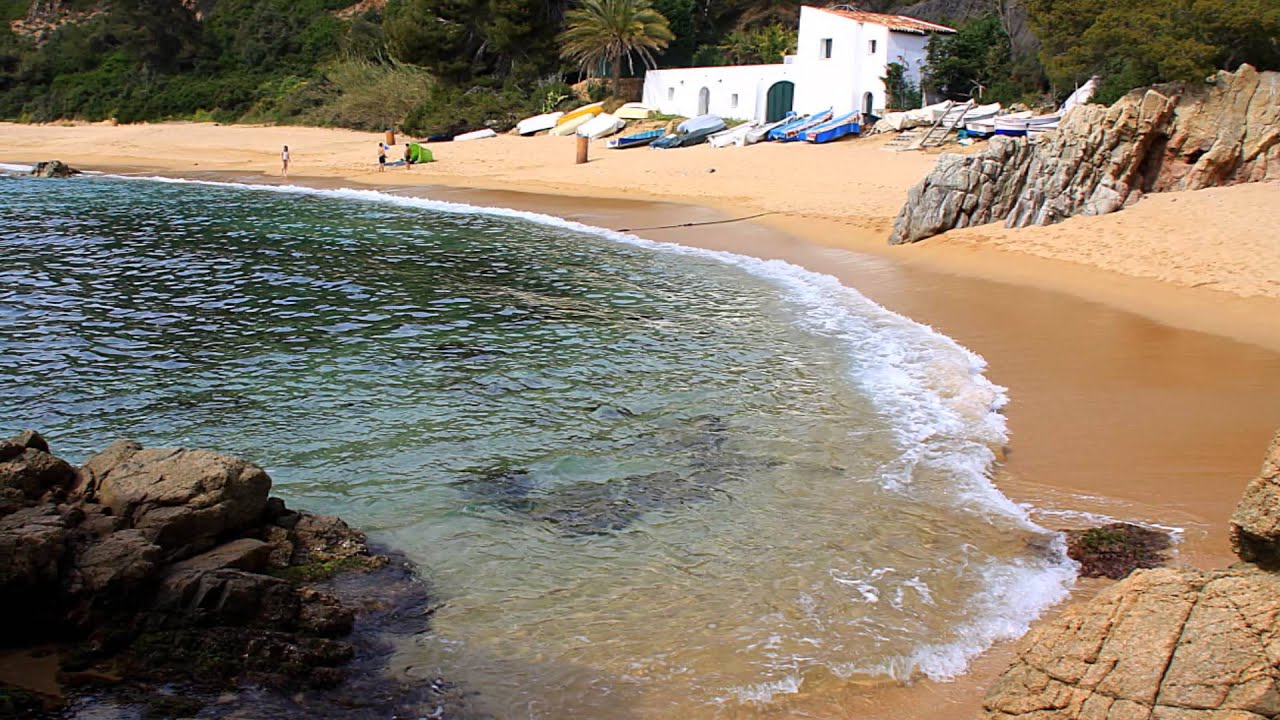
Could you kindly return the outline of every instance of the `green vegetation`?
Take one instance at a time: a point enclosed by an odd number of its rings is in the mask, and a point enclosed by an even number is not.
[[[1102,78],[1099,100],[1112,101],[1133,87],[1167,81],[1195,81],[1218,69],[1234,69],[1246,61],[1262,69],[1280,69],[1280,3],[1270,0],[1028,0],[1032,27],[1043,44],[1041,56],[1047,76],[1057,88],[1069,88],[1096,74]]]
[[[33,121],[118,119],[123,122],[171,119],[297,123],[376,129],[396,124],[412,134],[451,133],[488,127],[503,131],[522,116],[566,108],[578,102],[566,84],[587,77],[611,77],[586,88],[592,99],[603,99],[625,77],[651,67],[776,62],[794,49],[800,0],[387,0],[385,7],[353,15],[352,0],[201,0],[202,16],[178,0],[40,0],[38,13],[20,34],[9,22],[28,19],[34,0],[0,0],[0,118]],[[1196,80],[1216,70],[1249,62],[1262,69],[1280,69],[1280,3],[1275,0],[1028,0],[1021,4],[992,0],[959,18],[927,17],[959,28],[959,33],[932,39],[923,89],[957,99],[1054,103],[1094,74],[1102,79],[1098,100],[1110,101],[1132,87],[1164,81]],[[914,106],[921,89],[906,81],[905,67],[891,66],[884,80],[895,107]],[[901,12],[907,0],[869,0],[859,5],[867,10]]]

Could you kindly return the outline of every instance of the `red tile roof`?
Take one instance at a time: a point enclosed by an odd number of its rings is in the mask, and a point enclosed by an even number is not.
[[[956,29],[907,16],[876,13],[853,9],[850,5],[841,5],[825,8],[814,8],[860,22],[881,25],[887,27],[893,31],[916,34],[941,33],[955,33]]]

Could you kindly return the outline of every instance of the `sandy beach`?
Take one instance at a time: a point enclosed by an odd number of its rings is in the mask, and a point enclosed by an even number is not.
[[[1085,512],[1182,528],[1179,561],[1209,567],[1230,561],[1225,522],[1280,419],[1280,235],[1280,185],[1262,184],[1149,197],[1121,213],[1020,230],[989,226],[954,232],[914,246],[888,247],[884,240],[908,189],[930,171],[935,154],[885,152],[882,139],[854,140],[827,146],[763,145],[744,150],[701,147],[671,152],[609,151],[595,144],[592,163],[574,165],[572,138],[502,138],[432,146],[439,162],[411,169],[376,170],[377,134],[308,128],[216,126],[210,124],[29,126],[0,124],[0,162],[19,163],[58,158],[80,168],[279,183],[279,147],[290,145],[292,182],[326,186],[372,187],[454,201],[534,210],[666,241],[784,260],[835,276],[881,304],[947,334],[987,359],[990,379],[1009,388],[1010,447],[997,481],[1009,497],[1039,509],[1035,517],[1050,528],[1080,523]],[[987,653],[961,681],[863,692],[848,688],[819,689],[771,709],[780,717],[972,717],[984,688],[1008,659],[1008,646]],[[688,226],[761,214],[755,221]]]

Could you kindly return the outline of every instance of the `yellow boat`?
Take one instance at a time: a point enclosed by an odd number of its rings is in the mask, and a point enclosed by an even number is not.
[[[599,102],[586,105],[569,112],[562,116],[558,121],[558,125],[562,125],[579,118],[583,118],[588,119],[603,112],[603,102]]]
[[[549,134],[555,136],[569,136],[574,135],[579,127],[596,117],[596,114],[588,113],[578,115],[567,121],[562,121],[549,131]]]

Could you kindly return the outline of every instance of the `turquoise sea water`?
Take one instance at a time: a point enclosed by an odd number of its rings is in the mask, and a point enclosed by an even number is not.
[[[0,174],[0,409],[0,432],[40,428],[59,452],[77,461],[120,436],[155,445],[200,446],[247,457],[267,468],[290,505],[337,514],[411,555],[442,599],[431,634],[397,652],[396,667],[413,676],[455,678],[477,694],[479,706],[502,717],[691,717],[744,712],[820,684],[953,676],[994,639],[1018,635],[1035,614],[1061,597],[1074,575],[1055,541],[991,486],[992,449],[1003,443],[1002,391],[981,377],[982,361],[942,336],[884,310],[830,279],[781,263],[663,246],[546,218],[353,191],[320,191],[94,177],[51,183]]]

